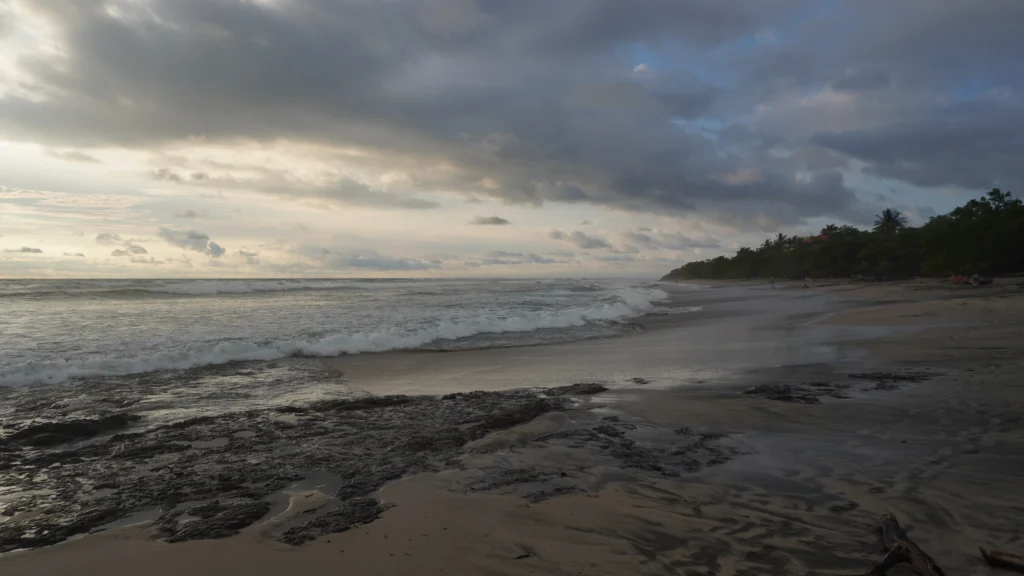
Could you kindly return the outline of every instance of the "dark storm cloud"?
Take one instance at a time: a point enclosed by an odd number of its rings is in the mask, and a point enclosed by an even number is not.
[[[957,186],[980,189],[1003,186],[1017,189],[1024,181],[1024,172],[1020,159],[1024,149],[1024,111],[1018,106],[1010,109],[996,101],[980,104],[963,104],[945,109],[943,113],[872,128],[820,134],[814,138],[814,142],[867,163],[873,172],[881,176],[924,186]]]
[[[511,224],[509,220],[496,216],[489,217],[476,217],[469,223],[473,225],[498,226],[508,225]]]
[[[170,244],[185,249],[203,253],[216,258],[221,256],[225,253],[225,249],[211,240],[209,235],[202,232],[191,230],[187,231],[177,230],[162,227],[158,229],[158,236]]]
[[[889,86],[890,82],[890,78],[886,72],[879,70],[871,70],[852,73],[850,73],[833,83],[833,89],[841,91],[855,92],[882,89]]]
[[[1021,181],[1024,165],[997,159],[966,168],[948,164],[947,148],[935,144],[906,153],[908,145],[941,123],[966,85],[1002,86],[1012,100],[1024,91],[1024,69],[1014,61],[1024,48],[1017,24],[1024,20],[1024,3],[1017,0],[923,0],[822,3],[812,0],[693,2],[594,0],[541,1],[443,0],[368,2],[349,0],[293,0],[282,4],[227,0],[74,1],[30,0],[31,8],[49,19],[62,40],[66,61],[27,56],[18,66],[39,97],[9,95],[0,100],[0,126],[7,136],[63,146],[118,145],[148,148],[199,135],[213,141],[286,139],[365,148],[406,167],[414,191],[456,191],[518,203],[592,203],[627,210],[670,214],[697,211],[741,227],[755,221],[777,226],[813,216],[855,217],[870,212],[837,171],[853,158],[867,162],[869,170],[908,181],[982,182],[985,170],[998,169],[1001,181]],[[285,196],[388,207],[431,208],[434,202],[386,194],[354,180],[317,188],[284,182],[266,183],[261,190]],[[842,112],[808,109],[800,100],[827,87],[847,97]],[[167,169],[152,176],[171,183],[223,187],[216,177],[178,174]],[[656,54],[663,63],[634,72],[635,52]],[[957,134],[982,147],[986,128],[970,129],[971,117]],[[998,153],[1021,156],[1020,142],[1001,136]],[[1012,104],[988,112],[994,122],[1015,121]],[[895,120],[906,123],[886,130],[900,146],[889,145],[872,131]],[[800,123],[780,120],[786,99],[793,101]],[[748,183],[724,176],[755,169],[762,178]],[[777,42],[758,45],[753,41],[769,28]],[[753,118],[745,131],[729,128],[735,118]]]

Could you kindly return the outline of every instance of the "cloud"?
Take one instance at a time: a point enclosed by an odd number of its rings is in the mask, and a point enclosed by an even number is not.
[[[5,249],[4,252],[9,253],[30,253],[34,254],[43,253],[43,250],[38,248],[28,247],[23,247],[19,249]]]
[[[243,260],[247,265],[257,265],[260,263],[259,258],[259,253],[242,250],[237,251],[237,256]]]
[[[508,225],[511,224],[508,220],[497,216],[485,217],[481,217],[477,216],[469,224],[475,225],[498,226]]]
[[[879,176],[920,186],[956,186],[972,189],[989,189],[995,186],[1017,190],[1024,182],[1024,165],[1016,159],[1024,150],[1024,111],[1021,107],[994,102],[964,103],[919,111],[916,118],[895,121],[883,126],[820,133],[812,139],[814,143],[864,163],[868,171]]]
[[[126,242],[123,249],[116,249],[110,253],[112,257],[122,257],[148,254],[148,251],[144,247]]]
[[[151,171],[150,177],[156,180],[204,189],[252,191],[284,198],[292,198],[314,202],[383,208],[423,210],[436,208],[441,205],[436,201],[402,195],[377,189],[366,183],[344,176],[306,180],[291,172],[251,166],[238,166],[243,171],[247,170],[258,172],[258,176],[239,177],[231,174],[213,175],[197,171],[186,177],[166,168]]]
[[[156,259],[152,257],[134,257],[134,256],[129,259],[133,263],[141,264],[158,265],[162,265],[164,262]]]
[[[62,254],[67,257],[84,257],[86,256],[82,253],[68,253],[66,252]]]
[[[549,232],[549,238],[565,242],[581,249],[609,249],[613,247],[610,244],[599,238],[588,235],[578,231],[566,233],[556,229]]]
[[[302,246],[293,251],[303,256],[308,260],[323,269],[336,270],[397,271],[418,271],[434,269],[441,267],[440,262],[426,260],[415,258],[406,258],[385,256],[373,251],[350,252],[335,250],[313,246]]]
[[[212,241],[210,241],[205,252],[209,255],[213,257],[220,257],[227,251],[218,244]]]
[[[101,161],[94,157],[86,153],[76,150],[51,150],[53,149],[47,151],[50,156],[60,159],[73,162],[88,163],[101,163]]]
[[[195,212],[195,211],[191,209],[186,210],[175,214],[175,218],[194,219],[199,218],[199,214]]]
[[[209,235],[202,232],[191,230],[186,231],[160,227],[158,230],[158,236],[165,241],[175,246],[188,250],[199,252],[215,258],[222,256],[226,250],[211,240]]]
[[[544,265],[549,264],[565,263],[567,260],[559,260],[547,257],[541,256],[535,253],[512,252],[504,251],[491,251],[486,254],[486,257],[480,260],[479,265],[499,265],[503,266],[529,264],[540,264]]]
[[[1024,20],[1024,4],[1018,0],[986,0],[984,10],[962,0],[875,1],[822,3],[811,0],[628,3],[611,0],[492,2],[449,0],[374,2],[219,2],[208,0],[120,0],[64,2],[40,0],[14,17],[30,19],[26,28],[47,31],[53,50],[24,52],[10,66],[16,87],[0,96],[0,120],[6,138],[60,148],[110,146],[153,151],[197,141],[217,144],[302,142],[345,153],[347,169],[304,174],[301,170],[250,178],[204,170],[159,168],[151,176],[163,182],[215,192],[243,189],[306,202],[412,209],[436,208],[438,203],[417,195],[456,193],[517,204],[588,203],[620,210],[674,216],[694,213],[736,228],[792,225],[816,217],[856,219],[871,211],[848,175],[863,166],[869,173],[923,187],[937,182],[977,189],[999,182],[1005,188],[1024,183],[1021,101],[1024,83],[1015,55],[1024,53],[1024,37],[1011,23]],[[394,170],[406,174],[402,190],[382,189],[380,177]],[[664,71],[656,62],[682,60],[686,63]]]
[[[120,244],[124,241],[119,234],[113,233],[101,233],[96,236],[95,240],[97,244],[105,246]]]
[[[679,232],[657,231],[647,228],[639,228],[626,231],[622,235],[626,240],[642,246],[648,249],[659,250],[659,249],[676,250],[711,249],[721,247],[720,241],[712,238],[704,239],[695,239]]]
[[[854,72],[848,73],[842,78],[833,83],[833,89],[840,91],[855,92],[875,90],[888,88],[890,84],[890,78],[888,74],[881,70],[865,70],[867,71]]]
[[[58,58],[40,52],[24,59],[17,69],[33,93],[0,98],[0,120],[10,137],[64,146],[114,146],[151,150],[196,140],[223,143],[285,141],[314,143],[340,151],[358,151],[346,158],[359,176],[303,177],[297,172],[264,179],[158,167],[150,175],[161,182],[216,191],[242,189],[308,201],[406,209],[435,209],[439,203],[416,195],[440,192],[494,198],[514,204],[589,203],[632,211],[686,213],[726,201],[750,212],[759,208],[742,204],[759,201],[784,204],[791,219],[842,211],[855,199],[846,187],[802,187],[782,177],[761,191],[733,194],[711,176],[739,169],[755,158],[767,173],[792,174],[792,163],[768,156],[752,146],[731,146],[677,124],[723,113],[747,114],[749,106],[723,91],[718,81],[653,70],[650,64],[618,61],[630,46],[671,46],[701,54],[741,42],[776,26],[767,24],[803,15],[809,0],[753,1],[711,3],[653,2],[630,5],[612,1],[567,0],[552,11],[550,4],[532,1],[502,4],[455,0],[342,3],[312,1],[298,10],[281,10],[266,2],[211,2],[207,0],[110,0],[101,10],[90,4],[52,2],[32,14],[53,36]],[[406,190],[384,191],[373,182],[395,166],[408,175]],[[814,202],[801,201],[810,193],[820,198]]]

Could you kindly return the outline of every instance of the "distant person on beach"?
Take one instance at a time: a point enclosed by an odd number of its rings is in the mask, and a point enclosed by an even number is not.
[[[774,277],[770,277],[769,282],[770,285],[773,290],[777,289],[776,288],[775,285],[775,281]]]

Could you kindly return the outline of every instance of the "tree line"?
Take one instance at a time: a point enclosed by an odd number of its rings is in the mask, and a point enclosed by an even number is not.
[[[1024,203],[1009,192],[994,189],[983,197],[971,200],[947,214],[932,218],[920,227],[908,227],[907,220],[898,210],[887,208],[877,216],[872,231],[849,226],[828,225],[815,236],[788,236],[780,233],[756,248],[743,247],[733,256],[690,262],[668,274],[664,279],[701,279],[812,278],[860,276],[878,279],[890,279],[925,276],[938,277],[979,274],[985,276],[1015,274],[1024,271]]]

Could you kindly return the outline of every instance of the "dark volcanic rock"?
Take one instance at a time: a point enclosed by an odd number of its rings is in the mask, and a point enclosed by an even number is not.
[[[88,419],[59,422],[51,422],[29,425],[6,436],[6,441],[36,447],[42,447],[51,446],[93,437],[106,432],[126,427],[131,423],[140,420],[140,416],[131,414],[117,414],[97,419]]]
[[[536,469],[524,468],[502,468],[494,470],[490,470],[481,478],[467,487],[472,491],[488,491],[512,485],[519,484],[548,481],[555,477],[553,474],[542,473]]]
[[[309,406],[309,410],[319,412],[338,411],[370,410],[407,404],[412,401],[411,397],[398,395],[399,396],[374,396],[352,400],[331,400],[314,402]]]
[[[928,372],[916,372],[908,371],[906,372],[882,372],[860,373],[849,374],[848,377],[852,379],[865,380],[874,380],[881,384],[886,383],[896,383],[900,382],[919,383],[933,378],[936,375]]]
[[[785,384],[765,384],[756,386],[744,392],[744,394],[760,396],[771,400],[809,404],[820,404],[820,395],[812,390],[801,386]]]
[[[761,396],[771,400],[787,402],[810,404],[819,404],[822,397],[841,399],[850,398],[845,392],[849,387],[848,383],[826,382],[808,382],[797,384],[774,383],[759,385],[744,392],[745,394]]]
[[[390,481],[413,474],[461,466],[462,446],[491,432],[524,423],[547,412],[569,410],[578,404],[573,397],[603,391],[597,385],[576,385],[555,391],[521,390],[459,394],[444,396],[389,396],[318,402],[304,406],[203,416],[134,433],[120,433],[101,442],[84,445],[60,443],[52,436],[81,437],[124,426],[134,419],[127,415],[85,421],[78,419],[46,425],[25,426],[8,434],[0,454],[0,483],[22,491],[43,490],[43,494],[1,506],[3,515],[12,516],[18,511],[46,511],[46,521],[7,521],[0,532],[0,549],[48,545],[103,524],[100,517],[77,512],[84,509],[117,510],[119,515],[154,509],[173,510],[185,502],[219,501],[192,508],[182,518],[167,512],[162,523],[169,538],[175,541],[226,536],[257,520],[266,510],[265,498],[312,474],[325,474],[338,479],[342,485],[336,492],[340,507],[326,516],[313,518],[287,538],[296,543],[380,514],[376,507],[360,501]],[[288,414],[295,419],[282,427],[280,414]]]
[[[61,510],[57,508],[47,514],[36,518],[24,524],[14,525],[5,525],[0,528],[0,553],[14,550],[34,548],[56,544],[70,537],[83,533],[123,517],[126,512],[116,508],[89,509],[81,511]]]
[[[522,424],[546,413],[575,409],[581,398],[606,391],[604,385],[584,383],[550,389],[460,393],[443,396],[390,396],[316,402],[308,405],[205,416],[150,429],[117,434],[99,442],[49,444],[48,435],[79,438],[127,426],[134,418],[126,415],[84,421],[80,418],[50,425],[31,424],[9,433],[0,445],[0,484],[32,495],[0,504],[0,514],[10,518],[22,512],[39,512],[0,523],[0,551],[53,544],[135,512],[162,509],[159,527],[170,542],[230,536],[259,520],[271,509],[266,499],[299,480],[319,474],[337,481],[336,504],[296,520],[278,539],[296,545],[376,519],[385,509],[372,495],[388,482],[410,475],[462,467],[463,445],[493,432]],[[729,460],[735,452],[716,442],[716,436],[657,431],[647,424],[641,435],[634,424],[615,417],[574,419],[569,429],[526,441],[513,450],[546,447],[586,450],[605,467],[649,471],[672,476]],[[485,475],[470,490],[489,490],[517,484],[516,493],[532,502],[587,489],[580,484],[588,474],[568,474],[563,462],[554,462],[550,469],[535,470],[527,463],[510,466],[496,455],[474,451],[474,458],[494,459],[481,467]],[[282,414],[288,414],[288,426],[281,425]]]
[[[590,395],[594,395],[602,393],[609,389],[602,385],[594,383],[578,383],[571,385],[552,388],[545,390],[545,394],[549,396]]]
[[[379,518],[385,509],[379,502],[371,498],[352,498],[342,503],[339,508],[306,523],[300,526],[294,527],[286,531],[279,540],[285,543],[293,545],[301,545],[325,534],[344,532],[359,525],[369,523]]]
[[[206,504],[190,508],[185,512],[194,519],[179,522],[181,515],[173,515],[165,519],[160,526],[160,530],[168,536],[167,542],[179,542],[202,539],[218,539],[232,536],[262,518],[270,510],[270,502],[260,501],[224,504],[214,501]]]

